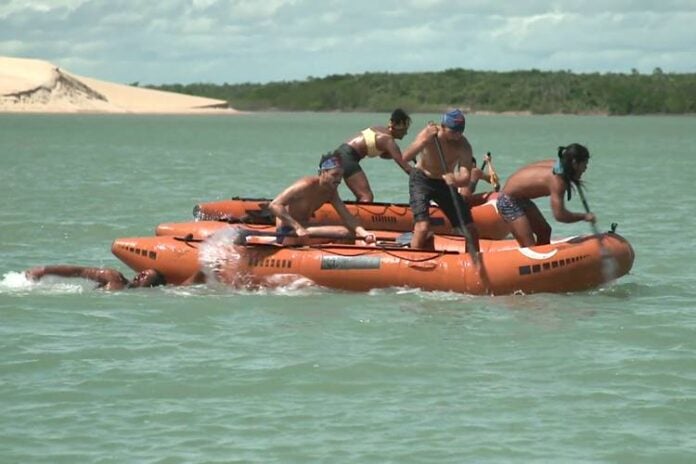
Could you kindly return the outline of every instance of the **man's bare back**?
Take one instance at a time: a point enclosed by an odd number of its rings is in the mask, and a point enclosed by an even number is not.
[[[544,160],[520,168],[507,179],[502,192],[512,197],[532,199],[551,195],[551,186],[554,182],[556,177],[553,173],[554,160]]]
[[[292,217],[304,227],[306,227],[314,212],[325,203],[330,202],[337,194],[336,190],[320,184],[318,176],[308,176],[300,179],[293,184],[276,198],[274,202],[284,205]],[[278,218],[279,226],[284,225],[294,227],[293,224],[279,216]]]

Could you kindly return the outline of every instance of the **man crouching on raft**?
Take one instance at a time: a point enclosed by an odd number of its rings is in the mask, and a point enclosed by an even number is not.
[[[595,216],[591,213],[574,213],[567,210],[564,203],[564,193],[570,201],[572,185],[581,185],[581,177],[586,170],[590,156],[588,149],[582,145],[574,143],[564,147],[559,147],[557,159],[538,161],[522,167],[508,178],[497,200],[497,207],[501,216],[510,226],[512,234],[522,247],[546,244],[550,243],[552,229],[532,199],[550,195],[551,210],[555,219],[564,223],[570,223],[582,221],[595,222]]]
[[[313,235],[321,239],[321,235],[334,235],[338,238],[342,237],[349,238],[349,231],[367,243],[375,243],[375,235],[366,231],[350,213],[338,194],[338,188],[343,178],[344,173],[339,153],[333,152],[322,156],[319,165],[318,175],[304,177],[296,181],[277,196],[269,205],[269,210],[275,215],[278,238],[278,242],[284,244],[306,244]],[[322,226],[306,227],[311,217],[325,202],[330,202],[346,226]]]
[[[455,109],[443,115],[440,126],[430,123],[418,134],[413,142],[404,152],[403,160],[409,162],[420,154],[415,168],[410,171],[409,182],[410,205],[414,218],[414,227],[411,248],[433,248],[429,212],[431,200],[438,204],[456,230],[462,231],[466,227],[472,239],[472,247],[477,253],[479,249],[478,232],[473,222],[470,207],[459,194],[452,195],[449,189],[469,186],[470,178],[470,171],[473,167],[473,157],[471,145],[463,134],[465,126],[465,118],[461,110]],[[441,147],[445,166],[444,173],[436,139]],[[455,166],[460,167],[455,174],[454,170]]]

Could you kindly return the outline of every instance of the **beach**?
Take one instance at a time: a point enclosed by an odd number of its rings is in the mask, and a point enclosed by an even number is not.
[[[236,114],[240,112],[229,106],[227,101],[137,87],[99,80],[74,74],[49,62],[41,60],[7,57],[0,57],[0,112],[17,113],[55,113],[158,114]]]

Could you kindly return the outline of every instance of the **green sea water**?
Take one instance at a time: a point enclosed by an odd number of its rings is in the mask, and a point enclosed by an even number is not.
[[[0,424],[0,463],[411,463],[472,462],[691,463],[696,457],[696,274],[694,240],[696,209],[692,195],[696,165],[696,117],[506,116],[471,115],[466,130],[477,157],[490,150],[502,179],[529,161],[553,157],[558,145],[581,142],[592,151],[585,194],[604,231],[613,221],[637,252],[632,273],[603,288],[576,294],[488,297],[394,289],[355,294],[315,288],[238,291],[213,286],[143,289],[112,293],[95,290],[90,282],[55,279],[29,284],[20,273],[29,266],[64,263],[116,267],[129,277],[133,274],[110,254],[110,243],[116,237],[151,235],[159,222],[190,220],[193,204],[237,196],[272,197],[299,176],[315,173],[318,157],[366,125],[386,122],[387,114],[264,113],[224,117],[194,116],[0,115]],[[392,161],[368,160],[362,162],[378,201],[408,201],[407,178]],[[559,224],[551,220],[555,237],[589,232],[587,223]],[[412,132],[401,143],[402,149],[435,114],[415,114]],[[574,197],[568,208],[579,212],[583,205]],[[549,218],[548,201],[537,201]]]

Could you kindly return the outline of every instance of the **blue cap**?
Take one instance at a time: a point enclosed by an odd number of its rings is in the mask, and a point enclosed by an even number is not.
[[[328,170],[342,166],[340,156],[330,155],[332,156],[323,156],[320,162],[319,166],[320,170]]]
[[[445,126],[449,128],[458,132],[463,133],[465,128],[465,117],[463,113],[460,109],[454,109],[442,115],[441,123]]]

